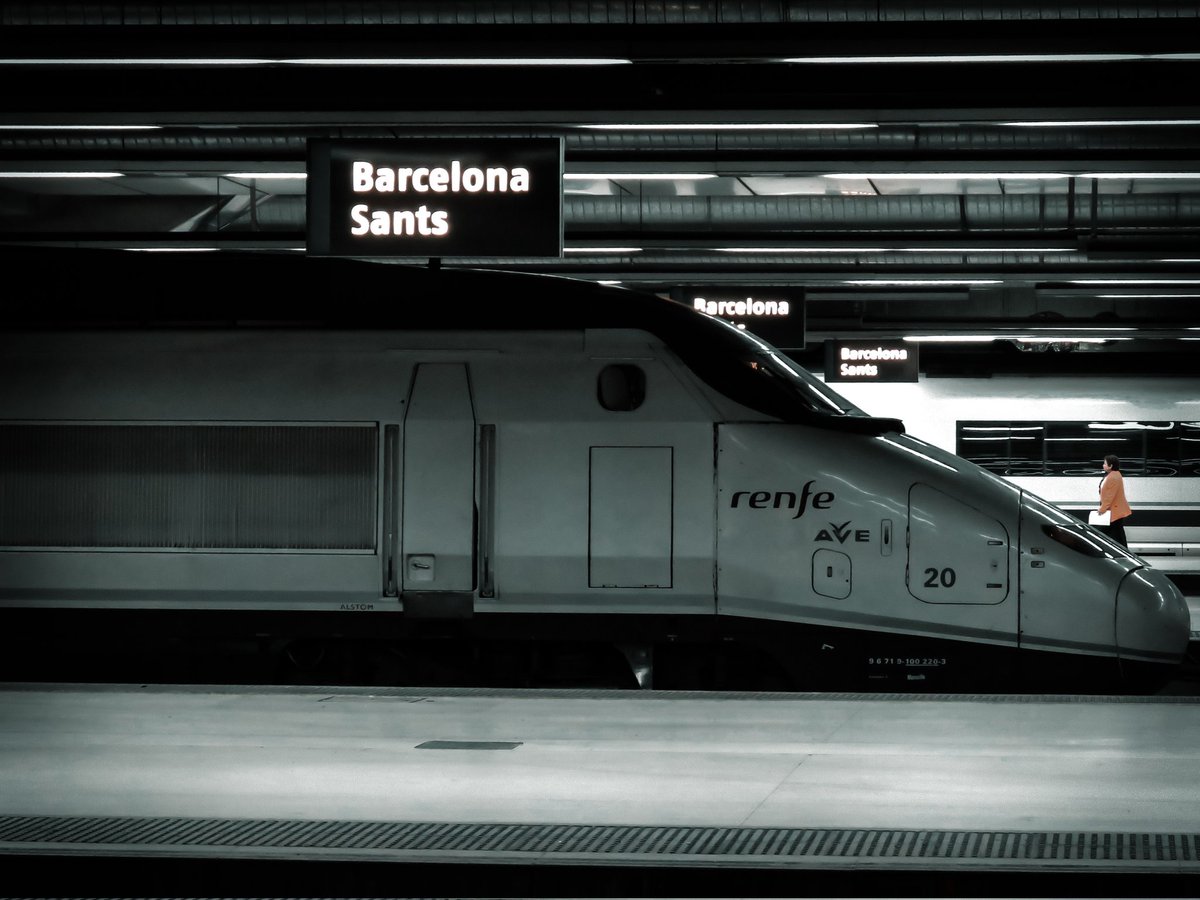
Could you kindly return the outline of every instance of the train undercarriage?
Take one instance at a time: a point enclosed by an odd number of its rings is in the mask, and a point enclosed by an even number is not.
[[[0,669],[6,681],[295,685],[365,685],[414,687],[581,688],[623,690],[933,692],[1154,694],[1166,684],[1195,676],[1200,658],[1195,646],[1182,667],[1139,665],[1109,657],[1024,651],[1009,646],[731,617],[489,614],[450,620],[410,618],[392,613],[285,613],[210,611],[65,609],[7,610],[0,614],[7,638]]]

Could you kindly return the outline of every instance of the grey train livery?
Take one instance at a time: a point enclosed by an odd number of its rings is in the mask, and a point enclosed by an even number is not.
[[[560,278],[274,256],[235,265],[221,258],[99,253],[71,266],[31,262],[29,300],[8,309],[0,343],[0,619],[29,633],[137,622],[145,635],[245,633],[302,667],[337,657],[352,680],[356,655],[385,654],[397,682],[571,683],[598,674],[631,687],[910,690],[1109,684],[1140,689],[1170,675],[1186,653],[1190,625],[1183,596],[1165,576],[1072,515],[978,466],[910,435],[899,420],[868,416],[774,348],[730,324],[657,296]]]

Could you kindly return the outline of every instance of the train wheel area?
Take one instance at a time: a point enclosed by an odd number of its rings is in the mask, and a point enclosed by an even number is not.
[[[777,692],[931,693],[1141,695],[1200,696],[1200,643],[1193,642],[1187,658],[1177,667],[1147,666],[1101,657],[1061,654],[1021,654],[1010,648],[921,638],[861,634],[849,629],[808,629],[736,619],[689,630],[679,621],[668,621],[639,636],[619,623],[584,621],[551,636],[535,634],[533,619],[515,623],[403,622],[393,615],[355,616],[352,630],[344,618],[292,618],[292,629],[262,628],[263,620],[241,616],[117,617],[76,610],[62,619],[53,613],[6,616],[6,650],[0,657],[0,676],[5,682],[191,684],[266,686],[338,685],[342,686]]]

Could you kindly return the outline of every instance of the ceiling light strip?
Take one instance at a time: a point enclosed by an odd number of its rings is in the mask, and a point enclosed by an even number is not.
[[[713,249],[719,252],[751,254],[857,254],[895,253],[1065,253],[1080,252],[1078,248],[1072,247],[719,247]]]
[[[947,279],[943,280],[927,279],[911,279],[907,280],[885,279],[878,280],[842,280],[840,284],[859,287],[947,287],[996,285],[1003,284],[1003,280],[977,279]]]
[[[1002,63],[1116,62],[1146,60],[1193,61],[1200,58],[1200,53],[1060,53],[1038,54],[942,54],[887,56],[821,56],[783,58],[780,62],[800,64],[888,64]]]
[[[563,180],[650,180],[673,181],[693,181],[711,179],[718,177],[713,173],[621,173],[563,173]]]
[[[0,124],[0,131],[132,131],[161,130],[163,126],[154,124],[146,125],[114,125],[80,124]]]
[[[904,336],[903,341],[918,343],[986,343],[1002,340],[1008,340],[1029,344],[1054,343],[1101,344],[1113,341],[1128,341],[1134,339],[1130,337],[1116,336],[1111,337],[1090,335],[1084,336],[1067,334],[1051,336],[1042,336],[1023,333],[1021,334],[1001,334],[991,335],[969,334],[937,334]]]
[[[1195,171],[1187,172],[1172,171],[1154,172],[1087,172],[1079,173],[1078,177],[1106,180],[1145,179],[1178,179],[1200,180],[1200,172]]]
[[[87,178],[115,178],[124,177],[124,173],[107,171],[44,171],[40,172],[30,171],[0,171],[0,178],[11,179],[46,179],[55,178],[59,179],[66,178],[76,179]]]
[[[1132,287],[1143,286],[1196,285],[1200,285],[1200,279],[1075,279],[1066,281],[1066,284],[1110,286],[1128,286]]]
[[[1017,121],[1000,122],[999,125],[1014,127],[1035,127],[1058,128],[1081,127],[1112,127],[1135,126],[1195,126],[1200,125],[1200,119],[1110,119],[1106,120],[1061,120]]]
[[[795,131],[820,130],[858,130],[879,128],[878,123],[792,123],[659,123],[583,124],[575,126],[582,129],[622,131]]]
[[[169,66],[263,66],[278,65],[301,66],[361,66],[378,67],[445,66],[459,67],[480,66],[496,67],[507,66],[544,66],[559,67],[628,65],[634,62],[629,58],[549,57],[394,57],[372,58],[337,57],[319,58],[235,58],[231,57],[163,58],[138,58],[65,57],[61,58],[0,58],[1,66],[94,66],[98,67]]]
[[[564,253],[610,254],[631,253],[639,253],[643,251],[643,248],[637,247],[563,247]]]
[[[222,177],[248,179],[281,180],[302,180],[307,179],[308,173],[284,172],[239,172],[237,173],[223,173]]]
[[[845,180],[909,180],[913,181],[996,180],[1058,180],[1076,178],[1086,178],[1102,180],[1200,180],[1200,171],[1174,171],[1152,172],[1142,171],[1126,172],[1114,171],[1092,172],[1022,172],[1018,171],[998,172],[875,172],[831,173],[805,177]]]
[[[422,57],[400,57],[396,58],[299,58],[278,61],[290,65],[327,66],[479,66],[607,66],[632,64],[633,60],[625,58],[581,57]]]
[[[817,176],[825,179],[856,180],[872,179],[877,180],[1009,180],[1013,179],[1036,180],[1056,180],[1077,177],[1069,173],[1057,172],[856,172],[852,173],[830,173]]]

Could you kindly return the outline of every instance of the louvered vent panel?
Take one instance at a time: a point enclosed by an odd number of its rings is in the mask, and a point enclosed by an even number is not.
[[[0,545],[12,547],[95,547],[185,549],[365,550],[374,548],[377,438],[374,426],[124,425],[0,425]]]
[[[304,0],[265,0],[232,3],[207,0],[147,3],[104,3],[100,2],[52,3],[40,0],[10,4],[0,15],[0,24],[75,24],[127,26],[252,25],[256,26],[403,25],[619,24],[631,21],[630,0],[458,0],[452,3],[444,0],[356,0],[334,3],[315,3]]]
[[[0,25],[211,26],[352,26],[407,25],[458,26],[542,24],[598,25],[625,24],[748,24],[782,22],[810,23],[988,21],[1030,21],[1193,18],[1198,15],[1197,4],[1188,0],[1162,0],[1156,3],[1109,0],[1056,4],[1008,0],[964,4],[959,0],[822,0],[543,0],[356,0],[334,3],[281,0],[230,3],[207,0],[173,0],[169,2],[53,2],[44,0],[5,3],[0,13]]]

